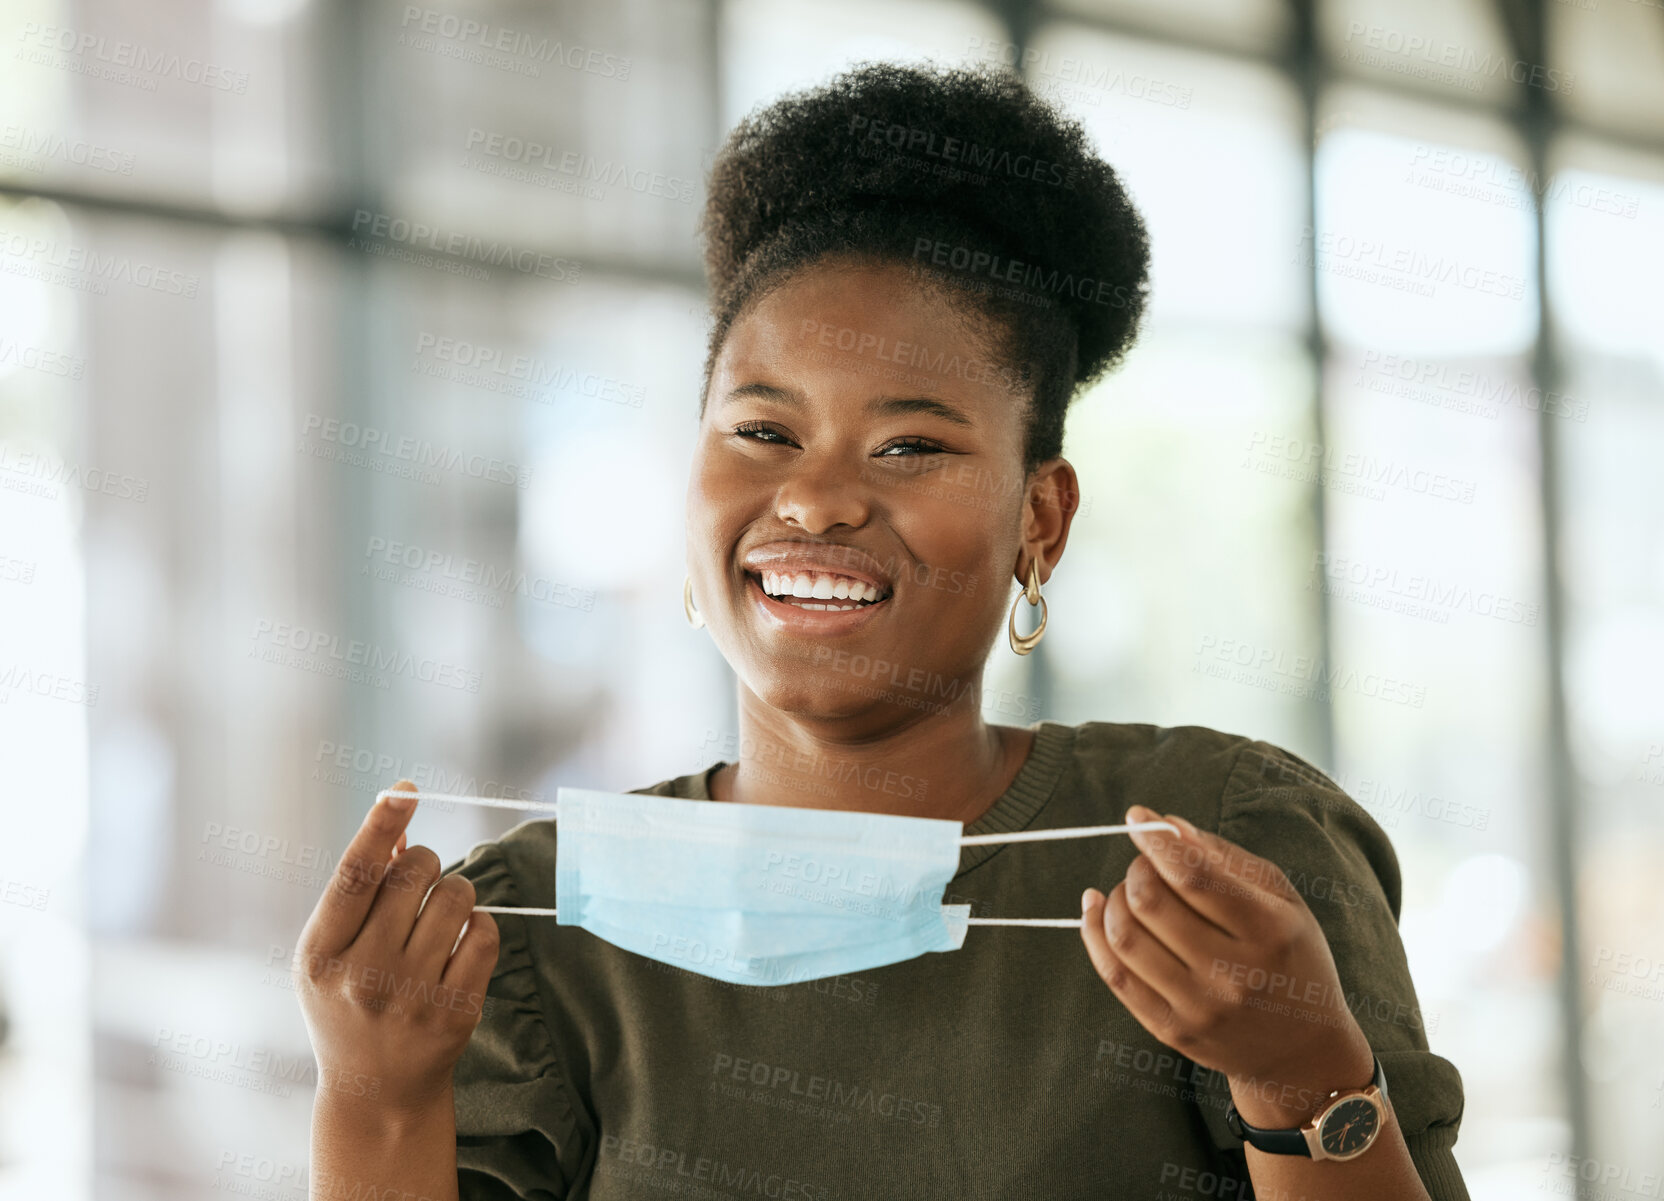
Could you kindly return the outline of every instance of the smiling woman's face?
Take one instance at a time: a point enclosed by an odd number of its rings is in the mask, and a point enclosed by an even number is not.
[[[991,641],[1004,623],[1015,572],[1040,550],[1042,582],[1062,549],[1069,522],[1053,507],[1031,505],[1021,464],[1027,391],[1009,390],[988,342],[945,297],[920,287],[904,266],[843,261],[801,269],[735,321],[715,362],[693,464],[687,505],[689,570],[695,600],[719,649],[745,686],[770,707],[808,720],[872,717],[874,727],[896,721],[895,697],[913,698],[902,710],[913,717],[962,698],[973,707]],[[1062,475],[1049,478],[1073,490],[1073,473],[1061,459]]]

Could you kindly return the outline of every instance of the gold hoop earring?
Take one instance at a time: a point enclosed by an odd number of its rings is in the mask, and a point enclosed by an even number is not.
[[[1047,614],[1046,603],[1040,591],[1037,566],[1037,560],[1031,560],[1031,564],[1028,582],[1021,593],[1013,601],[1008,624],[1008,635],[1012,649],[1017,655],[1027,655],[1040,643],[1046,628]],[[1018,602],[1025,598],[1029,604],[1040,608],[1040,620],[1035,630],[1027,635],[1018,635],[1015,620]]]
[[[702,628],[705,624],[703,617],[694,605],[691,589],[691,577],[685,577],[683,598],[685,615],[689,626],[694,629]]]

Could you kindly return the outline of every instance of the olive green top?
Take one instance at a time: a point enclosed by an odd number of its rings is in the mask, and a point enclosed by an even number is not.
[[[553,917],[497,915],[502,941],[484,1016],[455,1071],[460,1196],[464,1199],[763,1197],[784,1201],[915,1199],[1243,1198],[1249,1195],[1242,1146],[1225,1125],[1229,1091],[1223,1076],[1180,1057],[1144,1030],[1096,974],[1076,928],[971,925],[963,946],[854,974],[773,987],[729,984],[626,951]],[[1196,726],[1036,721],[1032,751],[1010,786],[965,834],[1119,823],[1134,802],[1181,815],[1280,865],[1323,926],[1349,1003],[1383,1067],[1391,1104],[1432,1201],[1468,1201],[1452,1152],[1463,1108],[1462,1080],[1452,1063],[1430,1052],[1398,930],[1401,876],[1389,838],[1366,812],[1312,765],[1271,744]],[[972,917],[1077,917],[1083,887],[1113,888],[1138,852],[1126,835],[965,846],[943,902],[970,904]],[[526,822],[451,867],[474,881],[480,905],[555,906],[556,824],[547,819]],[[704,800],[716,765],[636,792]]]

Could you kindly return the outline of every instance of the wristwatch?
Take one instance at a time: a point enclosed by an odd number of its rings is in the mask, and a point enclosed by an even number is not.
[[[1308,1157],[1314,1160],[1350,1160],[1364,1153],[1378,1137],[1389,1111],[1386,1079],[1378,1057],[1374,1057],[1374,1075],[1366,1088],[1337,1090],[1329,1093],[1316,1116],[1302,1126],[1279,1129],[1256,1128],[1243,1121],[1232,1101],[1226,1116],[1227,1125],[1235,1136],[1264,1152]]]

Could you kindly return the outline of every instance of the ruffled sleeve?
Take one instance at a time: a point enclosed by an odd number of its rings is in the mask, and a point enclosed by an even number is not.
[[[588,1123],[581,1121],[551,1037],[527,934],[527,917],[497,914],[501,948],[482,1007],[484,1013],[454,1072],[459,1201],[546,1201],[567,1198],[592,1163]],[[475,884],[477,904],[515,906],[524,904],[500,843],[477,844],[460,863],[448,867]]]
[[[1382,1065],[1389,1100],[1423,1184],[1433,1201],[1468,1201],[1468,1193],[1452,1153],[1464,1107],[1463,1083],[1453,1063],[1432,1053],[1398,929],[1402,875],[1389,838],[1370,815],[1325,774],[1294,754],[1263,741],[1252,741],[1239,753],[1221,795],[1216,829],[1223,837],[1278,865],[1305,900],[1326,935],[1348,1005]],[[1210,1085],[1219,1095],[1202,1106],[1205,1121],[1219,1148],[1238,1151],[1243,1147],[1224,1123],[1229,1088],[1220,1078]]]

